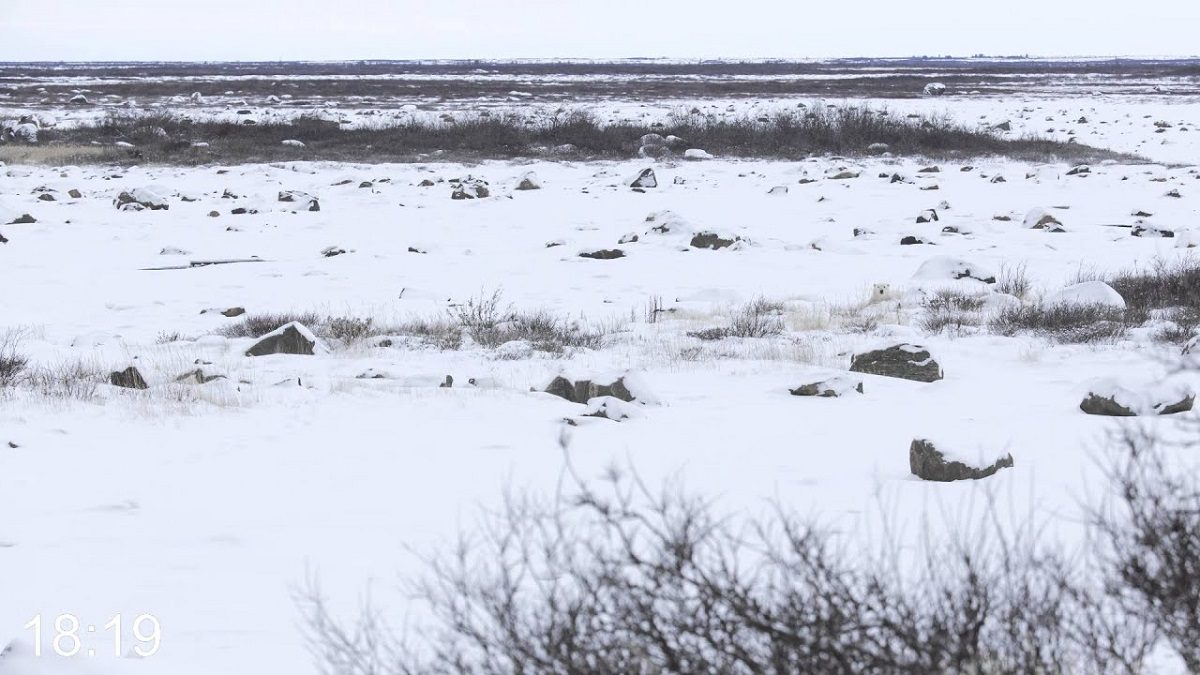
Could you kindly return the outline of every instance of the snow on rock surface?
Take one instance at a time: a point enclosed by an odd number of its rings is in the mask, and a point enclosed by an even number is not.
[[[1026,215],[1024,219],[1024,227],[1028,229],[1042,229],[1048,231],[1063,231],[1064,227],[1062,222],[1052,213],[1047,209],[1038,207],[1030,210]]]
[[[846,376],[836,376],[788,390],[794,396],[810,396],[830,398],[840,397],[855,393],[863,394],[864,390],[862,380]]]
[[[922,263],[912,277],[917,280],[952,280],[971,279],[990,284],[996,283],[996,273],[986,266],[947,256],[935,256]]]
[[[282,326],[275,330],[262,336],[255,344],[246,351],[246,356],[263,356],[275,354],[314,355],[322,353],[326,351],[318,338],[305,326],[297,322],[292,322]]]
[[[166,210],[170,208],[166,194],[157,187],[153,186],[144,186],[121,192],[114,201],[116,208],[123,210],[140,210],[144,209],[155,210]]]
[[[1051,305],[1086,306],[1101,306],[1126,309],[1126,302],[1118,292],[1109,285],[1103,281],[1093,280],[1072,285],[1055,292],[1045,298],[1046,304]]]
[[[1194,393],[1190,388],[1178,382],[1162,382],[1129,386],[1110,378],[1095,380],[1090,386],[1079,408],[1089,415],[1114,416],[1145,416],[1168,415],[1191,411],[1194,401]]]
[[[912,440],[909,453],[910,470],[912,474],[924,480],[942,482],[950,482],[962,480],[979,480],[996,474],[1000,469],[1014,467],[1012,455],[1007,453],[997,458],[993,455],[989,459],[986,452],[978,442],[970,441],[963,443],[949,443],[922,438]]]
[[[920,346],[904,343],[881,349],[855,354],[852,359],[850,371],[928,383],[943,379],[942,369],[937,361],[932,358],[928,350]]]

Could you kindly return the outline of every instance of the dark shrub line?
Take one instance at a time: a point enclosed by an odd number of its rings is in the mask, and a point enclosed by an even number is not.
[[[1124,156],[1106,150],[1036,138],[1006,138],[991,130],[970,128],[941,117],[910,118],[858,106],[838,108],[826,107],[780,112],[764,118],[712,118],[697,114],[677,114],[663,124],[603,124],[587,113],[566,113],[545,121],[514,115],[498,115],[451,121],[403,121],[372,128],[345,129],[336,122],[303,115],[290,121],[268,121],[252,125],[219,121],[194,121],[176,114],[115,114],[83,127],[44,130],[44,144],[86,146],[124,141],[137,146],[131,150],[114,149],[95,161],[118,160],[171,164],[198,164],[222,161],[276,161],[294,159],[384,161],[492,159],[545,156],[569,159],[619,159],[637,156],[642,136],[649,133],[679,136],[690,146],[728,157],[799,159],[820,154],[863,155],[871,144],[885,143],[893,153],[946,159],[997,156],[1033,161],[1093,161]],[[282,146],[283,140],[300,140],[304,148]],[[208,143],[206,148],[191,147],[194,142]]]

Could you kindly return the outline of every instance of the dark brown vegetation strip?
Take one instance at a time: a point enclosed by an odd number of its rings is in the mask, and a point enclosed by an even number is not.
[[[636,156],[641,136],[648,133],[680,136],[688,145],[722,157],[794,160],[824,154],[851,156],[865,154],[869,145],[884,142],[896,155],[917,155],[946,160],[999,156],[1028,161],[1096,162],[1105,159],[1136,159],[1106,150],[1036,138],[1006,138],[991,130],[969,128],[939,117],[906,117],[864,107],[829,107],[778,113],[768,117],[724,119],[684,113],[657,124],[605,124],[586,114],[574,113],[537,121],[514,115],[469,118],[461,121],[408,121],[375,128],[346,129],[335,122],[302,116],[289,122],[243,123],[189,120],[184,116],[117,114],[79,128],[43,130],[39,146],[0,146],[0,157],[37,164],[42,156],[52,157],[44,163],[109,163],[196,164],[306,160],[372,162],[504,159],[538,157],[569,159],[624,159]],[[283,140],[300,140],[306,147],[283,146]],[[120,140],[135,145],[132,149],[112,146]],[[195,142],[207,143],[208,147],[192,147]]]

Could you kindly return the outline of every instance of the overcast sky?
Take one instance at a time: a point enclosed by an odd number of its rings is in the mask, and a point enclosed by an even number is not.
[[[0,60],[325,60],[451,58],[783,57],[900,56],[932,54],[1131,55],[1195,55],[1200,49],[1200,0],[1133,2],[1126,0],[353,0],[0,0]]]

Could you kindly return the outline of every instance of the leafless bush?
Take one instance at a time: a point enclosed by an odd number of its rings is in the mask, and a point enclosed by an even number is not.
[[[964,328],[978,326],[983,321],[980,313],[986,302],[986,297],[978,294],[972,294],[950,289],[943,289],[924,299],[922,304],[924,311],[921,321],[921,327],[929,333],[940,333],[946,330],[958,332]]]
[[[1149,270],[1131,270],[1116,274],[1105,280],[1125,299],[1128,306],[1140,308],[1144,310],[1185,308],[1200,311],[1200,260],[1190,257],[1173,263],[1158,259]]]
[[[906,570],[896,556],[898,541],[878,553],[848,549],[833,532],[776,510],[773,515],[746,523],[716,516],[710,503],[669,489],[656,496],[640,483],[614,476],[608,487],[597,491],[582,483],[572,496],[549,501],[512,497],[479,536],[463,538],[453,552],[427,558],[427,575],[410,586],[433,619],[415,632],[394,634],[373,609],[349,627],[333,618],[315,584],[300,593],[309,644],[321,670],[330,675],[579,673],[692,674],[892,673],[917,674],[1139,673],[1156,634],[1135,616],[1115,611],[1066,558],[1037,543],[1033,527],[1010,535],[997,525],[938,544],[926,537],[915,569]]]
[[[418,338],[422,341],[443,350],[455,350],[460,349],[463,343],[463,329],[459,324],[447,317],[437,317],[433,318],[415,317],[389,327],[383,334]]]
[[[98,366],[80,361],[74,361],[53,365],[40,365],[27,369],[21,380],[21,384],[44,397],[51,398],[82,400],[90,400],[96,397],[100,386],[106,382],[105,374]]]
[[[1131,325],[1140,325],[1144,318],[1135,312],[1101,304],[1087,304],[1081,305],[1061,303],[1057,304],[1035,304],[1009,307],[1002,310],[990,321],[989,328],[999,334],[1009,336],[1025,333],[1045,336],[1064,343],[1092,343],[1114,341],[1124,336]]]
[[[1172,325],[1158,332],[1154,338],[1167,342],[1185,342],[1192,337],[1200,326],[1200,260],[1189,256],[1174,263],[1158,259],[1146,270],[1137,269],[1121,272],[1105,279],[1125,300],[1129,309],[1148,314],[1153,313],[1169,321]]]
[[[499,327],[509,310],[502,306],[503,298],[502,291],[498,289],[489,295],[483,293],[449,309],[452,318],[476,343],[493,346],[500,343],[498,339]]]
[[[1153,437],[1139,431],[1129,431],[1123,436],[1119,448],[1108,457],[1105,465],[1113,499],[1092,511],[1092,521],[1099,535],[1099,557],[1107,574],[1106,589],[1126,613],[1146,618],[1184,662],[1190,673],[1200,673],[1200,565],[1200,483],[1193,472],[1172,465],[1165,446]],[[1183,447],[1171,446],[1186,457],[1194,454],[1196,447],[1193,443]]]
[[[28,359],[19,351],[20,335],[17,331],[10,331],[0,334],[0,388],[9,387],[16,383],[28,365]]]
[[[999,275],[994,286],[994,290],[1000,293],[1011,295],[1023,300],[1029,295],[1032,285],[1026,273],[1026,267],[1024,263],[1013,266],[1006,264],[1001,266]]]
[[[731,316],[731,323],[728,331],[730,336],[745,338],[762,338],[780,335],[784,330],[784,324],[781,315],[783,307],[780,303],[770,302],[762,298],[758,298],[735,310]]]
[[[242,338],[246,337],[259,338],[291,322],[297,322],[314,330],[323,321],[320,316],[311,312],[284,312],[280,313],[270,313],[248,314],[236,322],[220,329],[217,333],[229,338]]]
[[[369,317],[364,318],[354,317],[327,317],[321,326],[322,332],[330,337],[348,345],[357,343],[368,338],[383,334],[384,331],[377,330],[373,319]]]

